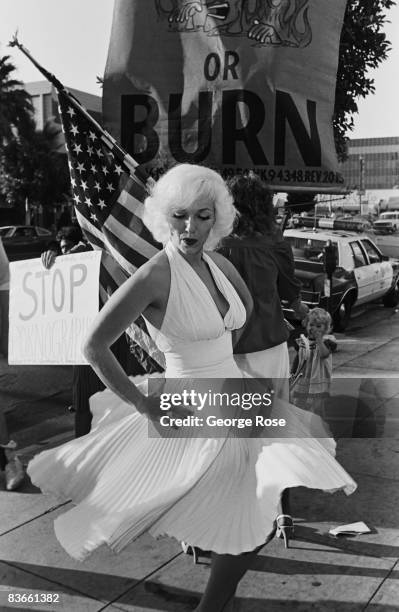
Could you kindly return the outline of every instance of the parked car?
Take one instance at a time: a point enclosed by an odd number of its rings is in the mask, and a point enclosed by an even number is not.
[[[344,331],[349,321],[353,308],[369,302],[373,302],[381,299],[386,307],[395,307],[399,302],[399,260],[383,255],[367,234],[346,231],[319,229],[298,228],[285,230],[284,237],[290,244],[293,250],[296,274],[302,283],[302,299],[311,308],[318,306],[328,309],[332,313],[335,331]],[[324,249],[328,242],[335,248],[337,266],[332,278],[332,291],[329,297],[330,287],[324,268]],[[293,313],[283,304],[287,318],[293,318]]]
[[[384,233],[391,233],[396,232],[399,228],[399,211],[391,211],[389,212],[383,212],[379,217],[374,223],[373,226],[374,230]]]
[[[10,261],[35,258],[40,256],[42,252],[46,249],[50,242],[55,241],[55,236],[48,230],[42,227],[25,225],[0,226],[0,234],[5,250]]]
[[[299,216],[293,217],[293,227],[322,228],[330,230],[334,229],[339,230],[356,231],[366,232],[372,229],[372,224],[367,217],[359,215],[354,216],[350,215],[335,217],[322,217],[304,218]]]
[[[373,225],[373,220],[371,216],[365,215],[356,214],[354,215],[345,215],[339,218],[340,223],[347,221],[351,224],[353,224],[352,228],[347,227],[341,228],[336,229],[346,229],[349,231],[360,231],[367,232],[372,229]]]

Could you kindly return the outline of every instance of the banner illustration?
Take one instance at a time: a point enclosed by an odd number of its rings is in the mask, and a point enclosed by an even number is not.
[[[203,164],[217,169],[226,177],[252,169],[276,190],[304,189],[339,193],[344,190],[343,179],[338,169],[332,126],[340,33],[346,4],[345,0],[312,2],[308,0],[116,0],[103,92],[103,112],[106,126],[138,163],[144,165],[155,179],[173,164],[186,162]]]
[[[308,17],[309,0],[278,0],[274,2],[270,0],[264,0],[250,3],[245,0],[228,0],[224,2],[217,0],[205,2],[188,0],[182,6],[177,2],[166,2],[162,0],[156,0],[156,7],[159,18],[167,20],[169,28],[177,31],[194,32],[201,30],[211,35],[223,34],[227,36],[245,36],[262,45],[277,45],[299,47],[310,45],[312,35],[310,23]],[[303,32],[297,28],[297,24],[302,18],[305,28]]]

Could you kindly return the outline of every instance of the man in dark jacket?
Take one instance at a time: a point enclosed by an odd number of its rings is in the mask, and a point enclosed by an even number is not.
[[[92,419],[89,404],[89,398],[95,393],[102,390],[106,387],[89,365],[74,365],[73,370],[72,397],[72,410],[75,414],[75,437],[86,435],[90,431]],[[68,226],[60,229],[57,235],[57,242],[52,243],[42,255],[43,265],[48,269],[53,265],[58,255],[75,254],[92,250],[91,246],[85,241],[80,226]],[[130,352],[130,346],[125,333],[111,347],[116,358],[128,374],[143,374],[144,370]]]

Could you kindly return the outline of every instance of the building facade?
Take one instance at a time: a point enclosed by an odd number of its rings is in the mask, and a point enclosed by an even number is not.
[[[65,152],[64,141],[58,109],[58,99],[56,90],[52,84],[47,80],[24,83],[25,90],[31,95],[36,125],[37,129],[41,131],[46,127],[50,128],[55,135],[56,150],[60,152]],[[96,120],[101,123],[102,111],[102,102],[101,97],[71,88],[67,88],[69,92],[73,94]]]
[[[353,190],[359,190],[392,189],[399,186],[399,137],[383,137],[381,138],[373,138],[353,139],[349,141],[347,161],[340,165],[348,189]]]

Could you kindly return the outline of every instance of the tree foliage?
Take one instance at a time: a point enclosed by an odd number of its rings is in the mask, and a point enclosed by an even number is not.
[[[23,84],[12,77],[15,67],[9,60],[9,56],[4,56],[0,58],[0,143],[4,143],[14,138],[19,135],[27,135],[34,130],[33,107],[30,95],[23,88]]]
[[[341,35],[340,42],[335,103],[333,120],[335,141],[339,160],[344,161],[347,156],[347,145],[348,131],[353,130],[354,116],[358,110],[358,98],[364,98],[375,91],[374,80],[369,74],[369,70],[377,68],[388,56],[392,44],[387,40],[384,27],[389,18],[386,13],[390,8],[396,4],[395,0],[348,0]]]
[[[52,134],[46,130],[42,132],[34,131],[27,135],[8,141],[0,150],[0,192],[4,200],[11,205],[23,207],[27,197],[31,202],[36,202],[46,206],[63,200],[70,190],[69,174],[66,156],[54,151],[53,138]]]
[[[370,76],[369,71],[378,67],[387,58],[392,44],[387,39],[384,30],[385,25],[389,20],[388,10],[396,4],[396,0],[348,0],[340,40],[338,67],[333,122],[335,143],[339,160],[344,162],[347,157],[348,132],[352,131],[354,124],[354,117],[358,111],[358,104],[359,98],[364,98],[375,92],[374,79]],[[285,207],[287,211],[294,214],[311,210],[314,206],[314,194],[309,192],[305,193],[294,192],[289,193]]]
[[[66,156],[56,152],[55,141],[57,135],[48,128],[43,131],[36,131],[31,97],[27,91],[22,88],[22,83],[12,77],[15,68],[13,64],[9,62],[9,56],[5,56],[0,59],[0,196],[11,206],[23,209],[26,197],[32,202],[40,203],[45,206],[63,200],[70,190],[69,175]]]

